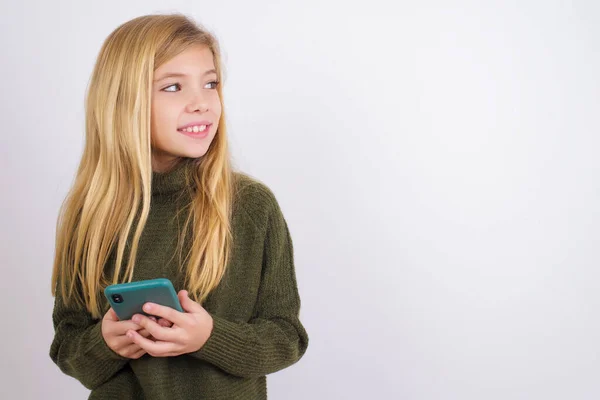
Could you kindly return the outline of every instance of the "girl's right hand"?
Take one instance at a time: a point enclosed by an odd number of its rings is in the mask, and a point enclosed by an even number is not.
[[[110,308],[104,316],[103,318],[101,327],[102,335],[108,347],[121,356],[132,359],[137,359],[144,355],[147,352],[141,348],[125,335],[128,330],[134,330],[144,337],[149,337],[150,335],[148,331],[130,320],[120,321],[112,308]]]

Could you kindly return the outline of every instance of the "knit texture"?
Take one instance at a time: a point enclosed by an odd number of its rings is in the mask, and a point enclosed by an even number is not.
[[[174,357],[153,357],[147,354],[136,360],[127,359],[113,352],[106,344],[101,333],[101,320],[93,319],[87,310],[63,303],[60,297],[56,295],[53,314],[55,334],[49,355],[64,373],[75,378],[91,391],[89,399],[200,399],[247,400],[267,398],[266,375],[290,366],[301,358],[308,346],[308,336],[299,319],[300,302],[295,275],[292,242],[287,224],[273,193],[266,185],[236,171],[234,175],[236,195],[233,205],[232,226],[234,236],[231,256],[224,278],[203,305],[214,319],[212,335],[199,351]],[[178,258],[174,257],[179,231],[185,216],[176,217],[177,212],[187,198],[185,174],[191,163],[182,163],[168,173],[153,173],[151,210],[139,247],[133,281],[164,277],[173,281],[176,291],[183,290],[184,274],[179,270]],[[104,268],[114,269],[114,256]]]

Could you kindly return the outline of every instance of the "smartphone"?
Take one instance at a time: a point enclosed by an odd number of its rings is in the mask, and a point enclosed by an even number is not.
[[[127,283],[110,285],[105,288],[104,294],[113,309],[120,320],[129,320],[134,314],[138,313],[148,316],[152,316],[141,309],[146,302],[150,302],[170,307],[178,311],[183,312],[183,310],[171,281],[165,278],[158,278],[156,279],[146,280]]]

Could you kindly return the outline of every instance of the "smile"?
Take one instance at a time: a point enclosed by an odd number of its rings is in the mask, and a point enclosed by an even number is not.
[[[207,128],[209,126],[205,125],[196,125],[194,126],[190,126],[186,128],[178,129],[181,132],[196,133],[200,132],[204,132]]]

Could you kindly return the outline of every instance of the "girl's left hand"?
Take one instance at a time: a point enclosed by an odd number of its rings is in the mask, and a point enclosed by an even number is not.
[[[213,325],[213,320],[209,313],[198,303],[189,298],[187,291],[181,290],[178,295],[184,313],[178,311],[171,308],[153,303],[147,303],[143,306],[145,312],[161,318],[161,325],[146,316],[139,314],[134,315],[132,319],[135,323],[146,329],[155,340],[151,340],[141,336],[137,331],[129,330],[126,335],[153,357],[162,357],[175,356],[196,351],[202,348],[212,333]],[[163,320],[171,322],[173,326],[167,327]]]

